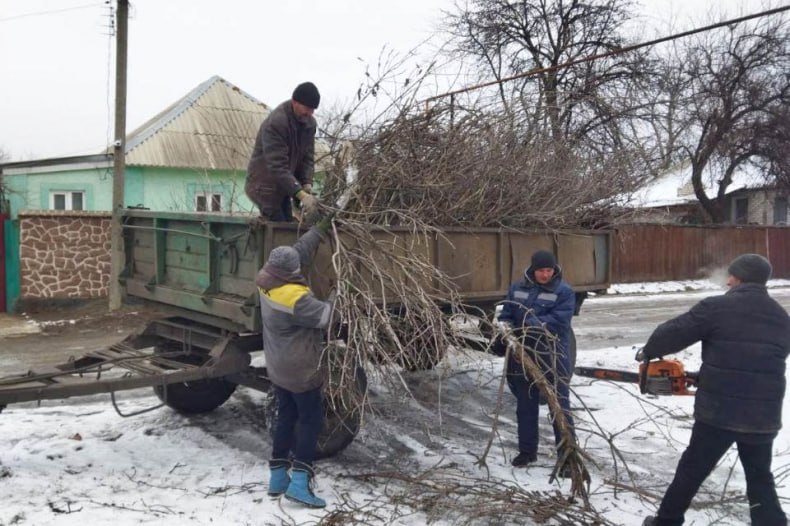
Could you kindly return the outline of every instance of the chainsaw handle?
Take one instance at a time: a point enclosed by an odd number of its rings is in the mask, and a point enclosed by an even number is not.
[[[637,352],[635,356],[636,360],[640,362],[639,373],[639,388],[641,394],[647,394],[648,366],[651,359],[645,355],[643,348],[640,348]]]
[[[639,373],[639,388],[641,394],[647,394],[647,370],[650,359],[645,355],[644,351],[644,347],[639,347],[634,357],[636,361],[640,362]]]

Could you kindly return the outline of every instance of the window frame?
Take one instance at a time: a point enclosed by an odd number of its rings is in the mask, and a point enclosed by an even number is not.
[[[748,197],[739,197],[734,199],[733,204],[733,224],[749,224],[749,201],[750,201]],[[739,214],[739,205],[743,204],[743,210],[744,214]]]
[[[223,209],[224,196],[222,192],[208,191],[196,191],[194,198],[194,211],[201,213],[221,213]],[[205,209],[201,211],[199,204],[199,199],[203,197]],[[215,203],[219,204],[216,210],[213,207]]]
[[[773,225],[787,225],[790,214],[790,203],[787,196],[776,196],[774,200],[773,212],[774,212]]]
[[[49,198],[48,200],[49,210],[78,211],[84,211],[85,209],[86,192],[83,190],[49,190]],[[55,201],[57,196],[63,196],[64,202],[64,208],[56,208]],[[76,209],[74,207],[74,195],[80,194],[80,208]]]

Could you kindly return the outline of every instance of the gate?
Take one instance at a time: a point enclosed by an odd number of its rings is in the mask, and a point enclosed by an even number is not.
[[[4,214],[0,214],[0,312],[6,312],[7,308],[6,301],[6,254],[5,225],[8,215]]]

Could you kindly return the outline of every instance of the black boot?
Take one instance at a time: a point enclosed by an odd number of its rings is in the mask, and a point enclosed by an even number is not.
[[[534,454],[521,452],[515,457],[514,457],[511,463],[513,467],[525,467],[528,465],[537,461],[537,456]]]

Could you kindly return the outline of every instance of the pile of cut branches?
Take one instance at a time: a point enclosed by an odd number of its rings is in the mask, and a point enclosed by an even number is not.
[[[539,136],[526,141],[510,114],[469,113],[449,121],[450,107],[435,107],[431,112],[413,112],[405,110],[371,134],[352,139],[351,158],[346,155],[346,164],[326,174],[324,198],[332,203],[344,194],[351,197],[345,207],[345,218],[361,218],[387,225],[398,225],[406,218],[433,226],[504,227],[519,229],[595,226],[616,213],[616,192],[621,192],[633,185],[624,154],[614,154],[604,159],[599,158],[585,159],[566,145]],[[353,180],[349,180],[347,170],[350,165],[355,170]]]
[[[337,118],[324,120],[324,138],[333,156],[321,185],[321,200],[335,217],[331,239],[333,272],[338,293],[333,326],[342,328],[344,353],[330,353],[335,375],[353,382],[357,368],[369,364],[385,369],[382,379],[409,392],[402,372],[430,368],[438,364],[450,348],[463,352],[466,343],[453,319],[474,310],[465,304],[453,278],[438,268],[432,248],[446,227],[503,227],[516,230],[572,228],[597,225],[615,209],[614,189],[620,192],[631,184],[625,155],[587,156],[575,149],[535,135],[524,118],[490,108],[435,106],[428,111],[417,102],[418,87],[430,76],[430,70],[416,70],[406,83],[389,82],[404,64],[384,62],[378,76],[360,89],[355,108],[340,111]],[[367,97],[381,100],[386,92],[391,100],[374,118],[362,123],[353,119],[353,113]],[[477,326],[485,333],[492,333],[491,313],[483,313]],[[572,463],[580,477],[587,472],[571,446]],[[346,383],[333,381],[334,398],[342,401]],[[585,496],[580,479],[574,483],[573,494]]]
[[[392,502],[426,513],[429,521],[439,520],[448,521],[454,524],[478,524],[482,523],[513,524],[522,524],[526,522],[572,525],[584,524],[604,526],[614,524],[587,506],[580,505],[557,492],[529,490],[513,482],[468,476],[449,466],[435,468],[412,476],[397,472],[380,472],[355,475],[355,479],[394,481],[402,483],[405,487],[393,485],[389,491]]]

